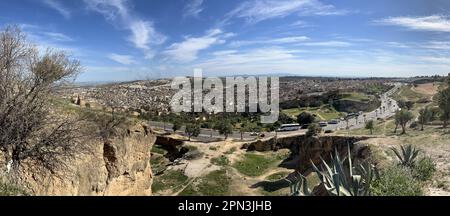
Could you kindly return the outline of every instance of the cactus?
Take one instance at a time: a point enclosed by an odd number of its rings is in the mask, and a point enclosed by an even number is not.
[[[401,146],[401,152],[397,149],[396,148],[392,148],[392,150],[395,154],[397,157],[399,161],[399,164],[406,167],[412,167],[415,165],[417,157],[420,152],[420,150],[415,148],[412,144],[406,146]]]

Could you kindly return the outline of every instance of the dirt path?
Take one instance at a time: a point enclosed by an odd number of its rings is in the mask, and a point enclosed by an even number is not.
[[[211,163],[211,159],[219,157],[224,155],[233,148],[239,149],[243,143],[239,142],[233,142],[229,140],[225,141],[207,143],[197,142],[193,141],[185,143],[185,146],[191,146],[196,147],[198,151],[204,153],[199,159],[191,160],[183,160],[183,163],[173,167],[176,169],[183,170],[183,174],[189,177],[189,180],[178,190],[171,194],[175,196],[180,193],[196,180],[200,177],[204,176],[213,171],[218,170],[222,167],[218,166]]]

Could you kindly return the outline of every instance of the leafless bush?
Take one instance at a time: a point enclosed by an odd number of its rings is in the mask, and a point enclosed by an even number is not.
[[[43,54],[33,45],[27,41],[26,36],[18,27],[12,26],[0,32],[0,152],[7,156],[8,170],[16,170],[24,163],[31,163],[52,171],[63,165],[68,157],[72,157],[81,143],[79,138],[82,136],[81,127],[79,119],[73,116],[64,116],[55,114],[50,103],[52,90],[59,85],[74,78],[81,69],[79,62],[70,58],[66,53],[48,50]]]

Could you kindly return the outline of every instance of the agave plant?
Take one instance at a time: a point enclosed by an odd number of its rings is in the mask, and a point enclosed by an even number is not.
[[[393,153],[394,152],[398,159],[400,165],[408,167],[412,167],[415,165],[417,157],[420,152],[420,150],[416,148],[412,145],[411,144],[406,146],[401,146],[400,151],[401,149],[401,153],[398,149],[394,148],[392,148]]]
[[[300,176],[294,183],[290,182],[291,183],[290,190],[292,196],[311,196],[312,194],[312,193],[309,188],[308,185],[307,179],[301,174],[300,173],[296,173]]]
[[[327,164],[322,158],[322,166],[318,167],[312,162],[313,167],[321,182],[330,195],[337,196],[370,196],[370,185],[374,177],[375,172],[373,165],[367,163],[354,167],[352,163],[351,155],[350,146],[348,146],[348,168],[346,171],[344,168],[344,163],[346,159],[341,160],[338,153],[335,149],[335,156],[331,158],[331,165]]]

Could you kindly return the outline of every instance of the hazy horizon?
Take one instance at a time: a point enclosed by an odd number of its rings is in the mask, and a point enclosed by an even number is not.
[[[0,28],[13,24],[19,25],[40,48],[50,47],[65,50],[81,61],[84,69],[77,82],[108,81],[126,81],[192,75],[193,68],[202,68],[205,76],[225,76],[243,74],[291,74],[295,76],[356,77],[408,77],[432,75],[447,75],[450,67],[450,45],[448,41],[450,30],[450,2],[441,0],[358,1],[304,0],[256,0],[238,1],[178,0],[176,4],[161,0],[146,1],[140,0],[119,0],[113,1],[91,0],[64,1],[59,0],[20,0],[0,4],[4,10],[0,18]]]

